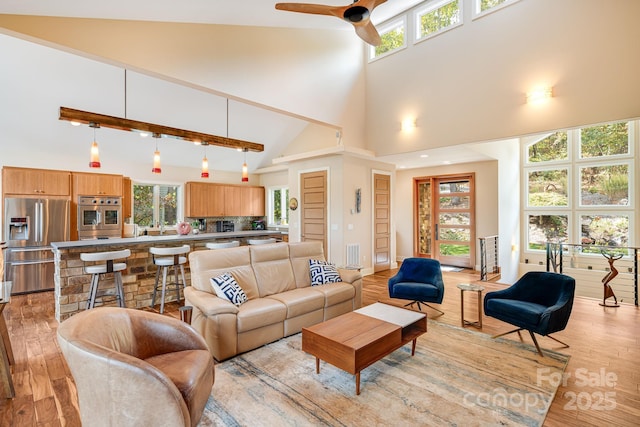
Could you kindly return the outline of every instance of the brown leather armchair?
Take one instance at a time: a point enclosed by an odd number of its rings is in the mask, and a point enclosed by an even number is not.
[[[214,383],[214,366],[212,357],[203,338],[190,326],[179,320],[153,313],[132,309],[109,307],[102,307],[79,313],[61,323],[58,329],[58,340],[63,354],[69,366],[77,387],[82,424],[86,426],[136,426],[145,425],[196,426],[200,419]]]

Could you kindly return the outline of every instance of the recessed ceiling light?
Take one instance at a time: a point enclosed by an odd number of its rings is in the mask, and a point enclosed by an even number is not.
[[[427,154],[423,154],[419,156],[422,158],[427,158],[430,156]]]
[[[451,161],[447,161],[449,160],[441,162],[446,165],[452,164],[451,163]]]

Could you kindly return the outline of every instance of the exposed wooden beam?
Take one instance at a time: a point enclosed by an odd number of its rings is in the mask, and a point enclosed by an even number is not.
[[[207,134],[139,121],[83,111],[61,106],[58,119],[85,124],[95,123],[103,127],[127,131],[132,131],[147,132],[151,134],[159,134],[163,136],[167,136],[194,143],[205,145],[212,145],[227,148],[247,150],[248,151],[260,152],[264,151],[264,145],[260,144],[216,135]]]

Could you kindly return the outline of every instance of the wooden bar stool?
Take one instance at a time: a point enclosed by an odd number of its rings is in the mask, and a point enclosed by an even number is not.
[[[123,285],[121,271],[127,268],[126,262],[114,263],[114,260],[124,259],[129,257],[131,253],[129,249],[105,252],[83,253],[80,254],[80,259],[85,262],[84,270],[86,274],[92,274],[88,301],[87,302],[87,309],[95,308],[96,298],[100,297],[103,305],[106,301],[102,298],[105,296],[114,296],[120,307],[125,307]],[[98,291],[100,275],[113,272],[115,287],[115,294],[111,294],[109,290],[104,290],[99,293]],[[93,264],[87,265],[86,262],[106,262],[103,264]]]
[[[229,241],[225,242],[210,242],[206,243],[206,247],[209,249],[221,249],[225,248],[238,247],[239,245],[239,241]]]
[[[179,247],[165,247],[161,248],[155,247],[150,248],[149,251],[152,254],[154,263],[157,267],[155,283],[152,298],[152,302],[151,306],[155,307],[156,295],[159,285],[159,280],[160,270],[163,269],[163,278],[161,290],[160,313],[163,313],[164,309],[165,297],[167,285],[167,272],[170,267],[173,267],[175,275],[175,282],[168,285],[175,287],[178,303],[180,300],[180,287],[186,287],[186,283],[184,271],[184,265],[187,260],[186,256],[182,256],[190,251],[190,245],[184,245]],[[182,276],[182,284],[180,284],[178,274],[178,266]]]

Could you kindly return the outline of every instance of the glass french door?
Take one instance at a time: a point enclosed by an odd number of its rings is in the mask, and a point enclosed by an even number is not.
[[[414,217],[415,239],[415,256],[438,259],[441,264],[473,269],[475,260],[474,175],[470,174],[459,175],[427,177],[414,179],[415,211]]]

